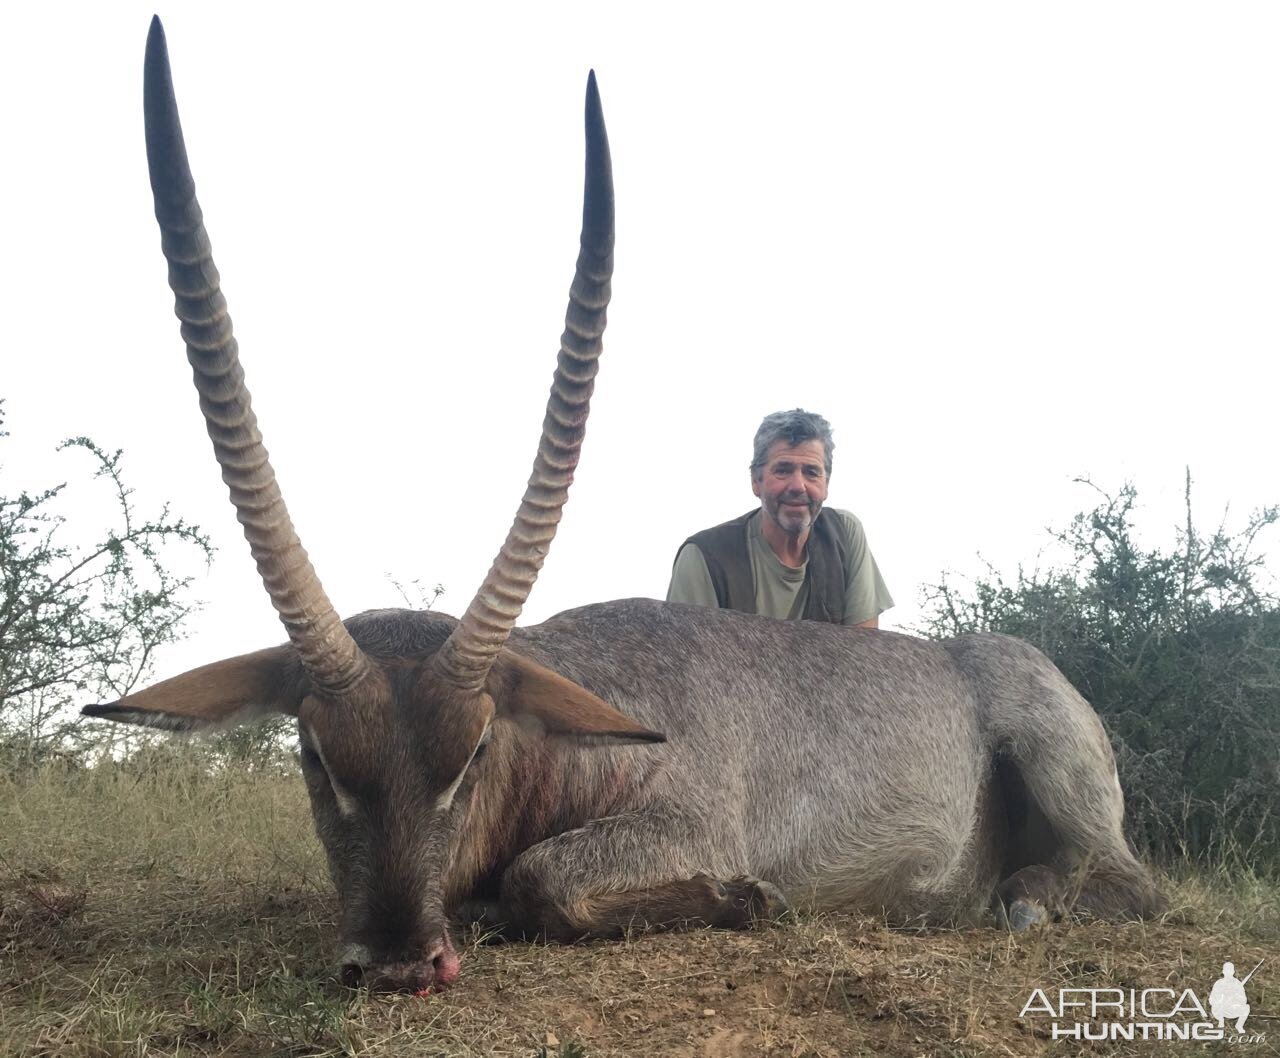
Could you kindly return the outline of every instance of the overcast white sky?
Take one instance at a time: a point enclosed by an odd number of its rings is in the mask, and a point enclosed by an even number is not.
[[[837,428],[831,503],[859,513],[898,603],[888,627],[915,621],[919,588],[943,571],[1034,561],[1046,534],[1093,500],[1072,478],[1138,483],[1150,539],[1171,540],[1188,463],[1205,523],[1280,499],[1275,431],[1280,325],[1280,7],[1272,3],[925,3],[733,6],[487,3],[403,5],[172,4],[161,7],[196,180],[259,418],[299,534],[341,613],[399,602],[387,576],[447,586],[439,608],[461,613],[505,534],[532,460],[576,253],[582,178],[581,107],[587,69],[597,69],[613,150],[618,222],[614,299],[584,456],[561,531],[525,612],[525,624],[589,601],[664,593],[675,548],[688,533],[748,510],[750,437],[764,412],[799,405],[824,413]],[[55,443],[77,433],[125,450],[127,476],[144,511],[164,501],[211,532],[219,550],[190,639],[158,659],[157,676],[283,639],[219,479],[189,379],[151,210],[142,139],[141,66],[151,4],[11,5],[0,38],[4,187],[0,207],[4,491],[82,477],[87,464]],[[85,489],[78,525],[102,518]]]

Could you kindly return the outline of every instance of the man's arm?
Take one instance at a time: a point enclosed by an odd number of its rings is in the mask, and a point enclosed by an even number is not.
[[[666,598],[667,602],[678,602],[717,608],[718,601],[705,559],[696,544],[684,544],[677,554]]]
[[[878,616],[894,605],[893,600],[884,582],[867,542],[866,535],[859,520],[849,512],[837,511],[846,534],[848,561],[846,572],[845,625],[875,629],[879,627]]]

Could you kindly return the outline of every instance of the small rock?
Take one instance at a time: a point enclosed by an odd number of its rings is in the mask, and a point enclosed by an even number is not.
[[[702,1017],[711,1017],[715,1016],[716,1010],[712,1008],[705,1008],[702,1012]]]
[[[545,1043],[547,1047],[557,1047],[561,1044],[558,1038],[553,1032],[548,1031],[546,1034]]]

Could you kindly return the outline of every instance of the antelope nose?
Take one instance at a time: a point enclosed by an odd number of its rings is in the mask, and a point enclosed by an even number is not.
[[[446,938],[433,945],[419,958],[378,962],[366,967],[351,961],[343,963],[340,970],[340,980],[348,987],[367,986],[371,991],[417,993],[444,988],[453,983],[460,974],[460,960],[450,941]]]

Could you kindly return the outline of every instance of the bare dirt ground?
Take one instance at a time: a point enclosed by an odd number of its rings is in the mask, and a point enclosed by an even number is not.
[[[289,777],[102,775],[45,776],[0,787],[0,1055],[406,1055],[629,1056],[1064,1055],[1081,1053],[1082,1044],[1050,1039],[1047,1015],[1019,1015],[1033,988],[1191,988],[1205,997],[1227,958],[1243,969],[1268,960],[1249,985],[1253,1042],[1219,1046],[1232,1054],[1280,1054],[1280,893],[1254,875],[1189,875],[1173,887],[1175,910],[1159,923],[1071,924],[1016,937],[994,930],[904,932],[868,916],[818,916],[750,933],[701,931],[571,945],[483,944],[474,937],[464,951],[463,977],[445,993],[422,998],[373,996],[340,988],[331,979],[335,909],[298,780]],[[1089,1045],[1088,1054],[1146,1054],[1206,1044],[1113,1042]]]

